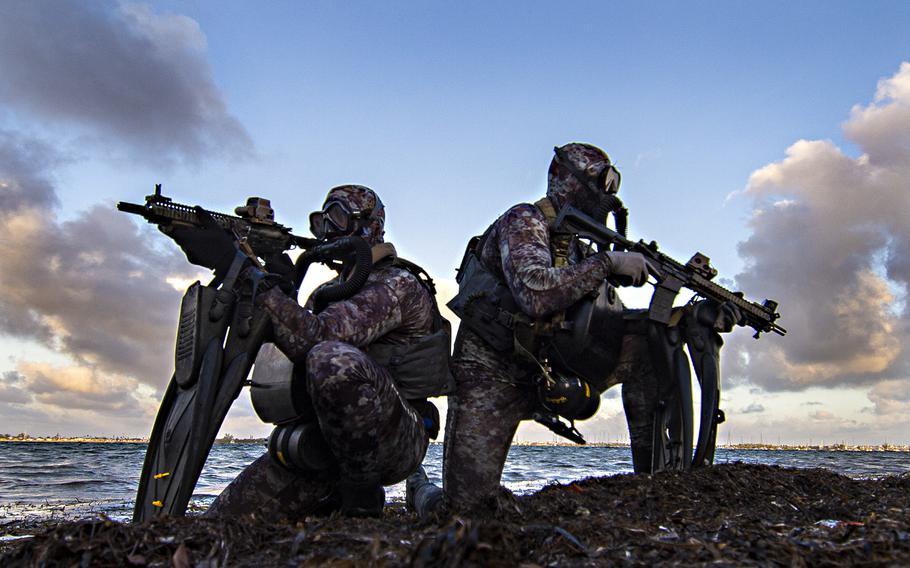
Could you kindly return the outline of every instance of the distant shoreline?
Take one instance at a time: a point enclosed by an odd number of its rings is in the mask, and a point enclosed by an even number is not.
[[[767,451],[828,451],[857,452],[910,452],[910,445],[881,444],[877,445],[828,444],[822,445],[800,445],[743,443],[739,444],[717,445],[721,449]],[[137,444],[148,443],[147,438],[70,437],[38,437],[0,436],[0,443],[133,443]],[[245,438],[227,437],[216,440],[215,444],[266,444],[267,438]],[[555,446],[566,446],[575,447],[575,444],[558,442],[534,442],[520,441],[512,444],[518,446],[544,447]],[[629,444],[612,442],[608,443],[593,442],[586,445],[590,447],[606,447],[627,448]]]

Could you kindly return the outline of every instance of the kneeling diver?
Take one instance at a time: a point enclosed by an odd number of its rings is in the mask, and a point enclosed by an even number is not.
[[[312,513],[338,511],[347,516],[380,516],[384,505],[384,486],[402,481],[420,465],[431,437],[435,437],[439,427],[438,412],[425,398],[442,394],[450,388],[451,376],[448,371],[449,327],[436,306],[432,282],[418,266],[397,257],[393,244],[383,242],[385,210],[376,192],[360,185],[344,185],[330,190],[321,209],[310,216],[312,233],[328,241],[351,235],[361,236],[372,248],[373,269],[364,285],[350,297],[314,307],[313,295],[303,307],[287,294],[286,280],[273,272],[258,282],[255,305],[267,312],[273,325],[275,346],[294,364],[297,385],[311,410],[294,419],[280,423],[270,440],[270,450],[243,470],[214,501],[206,515],[242,514],[256,512],[296,519]],[[346,275],[344,268],[336,280],[343,281]],[[254,373],[254,407],[257,385]]]

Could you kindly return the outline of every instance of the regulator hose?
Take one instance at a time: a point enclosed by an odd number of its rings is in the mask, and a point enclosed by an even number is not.
[[[318,245],[302,253],[295,264],[295,288],[299,288],[310,265],[315,262],[321,262],[329,260],[340,260],[353,255],[354,267],[349,277],[344,281],[327,286],[317,291],[314,297],[314,313],[320,313],[329,303],[350,297],[363,287],[372,270],[372,254],[370,245],[364,240],[357,236],[348,236],[340,239]]]
[[[609,214],[613,213],[615,223],[616,232],[625,237],[627,236],[628,210],[624,205],[620,198],[613,194],[609,194],[602,199],[598,207],[596,218],[606,220]],[[613,248],[614,251],[621,250],[618,243],[614,243]]]

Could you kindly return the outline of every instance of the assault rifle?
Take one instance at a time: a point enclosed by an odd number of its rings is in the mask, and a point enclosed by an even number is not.
[[[310,249],[318,243],[316,239],[298,236],[291,233],[291,229],[275,222],[273,210],[268,199],[253,197],[248,198],[247,205],[235,208],[236,216],[208,210],[175,202],[161,193],[161,184],[156,184],[154,194],[146,196],[144,204],[121,202],[117,204],[118,210],[144,217],[148,222],[158,225],[166,234],[171,228],[180,227],[200,228],[204,225],[201,215],[208,214],[217,225],[233,234],[242,250],[252,257],[268,259],[294,248]]]
[[[711,281],[718,273],[710,264],[709,258],[697,251],[687,263],[683,264],[660,252],[656,243],[634,242],[571,206],[563,208],[556,222],[557,231],[575,234],[582,238],[588,239],[601,246],[613,245],[615,250],[623,250],[641,253],[657,267],[660,273],[649,308],[648,319],[665,324],[670,321],[674,299],[682,287],[688,288],[703,297],[719,303],[730,302],[741,311],[747,325],[755,330],[755,339],[763,332],[773,332],[783,336],[787,331],[775,322],[781,315],[777,312],[778,302],[766,299],[761,304],[747,300],[739,293],[733,292]]]

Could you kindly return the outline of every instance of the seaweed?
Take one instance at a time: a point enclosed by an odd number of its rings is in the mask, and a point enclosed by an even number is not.
[[[336,516],[310,517],[295,523],[275,522],[253,515],[237,518],[159,518],[140,524],[121,523],[103,517],[80,521],[53,522],[43,525],[13,524],[1,528],[7,534],[30,534],[34,537],[1,543],[1,566],[161,566],[192,567],[251,566],[403,566],[426,567],[483,566],[717,565],[724,566],[882,566],[910,564],[910,475],[856,481],[825,469],[790,469],[764,465],[724,464],[691,472],[612,476],[551,485],[532,495],[520,496],[488,517],[451,517],[422,521],[397,504],[387,506],[383,519],[349,519]]]

